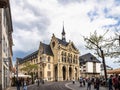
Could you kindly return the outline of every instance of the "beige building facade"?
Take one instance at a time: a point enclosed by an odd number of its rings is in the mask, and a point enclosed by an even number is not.
[[[23,60],[23,59],[19,60],[19,71],[20,69],[21,68],[23,64],[22,60],[25,61],[23,62],[28,61],[33,62],[33,61],[38,65],[38,69],[33,71],[32,71],[35,75],[36,76],[39,78],[41,78],[48,81],[61,81],[72,80],[74,77],[74,79],[78,79],[80,75],[78,74],[80,74],[79,65],[79,53],[78,49],[77,49],[72,41],[67,42],[65,37],[65,33],[64,28],[63,26],[62,37],[62,39],[57,38],[53,33],[50,43],[51,44],[47,44],[40,42],[40,43],[38,51],[36,51],[36,55],[34,51],[34,53],[36,56],[36,58],[29,60],[31,59],[25,60],[25,59]],[[31,56],[32,58],[32,55],[28,55],[29,57]]]
[[[12,25],[11,12],[10,7],[9,0],[5,1],[7,0],[2,0],[2,3],[0,0],[0,90],[4,90],[10,86],[11,84],[10,75],[11,77],[12,71],[12,66],[13,68],[12,62],[12,58],[13,54],[12,49],[13,43],[12,38],[12,34],[13,30]]]

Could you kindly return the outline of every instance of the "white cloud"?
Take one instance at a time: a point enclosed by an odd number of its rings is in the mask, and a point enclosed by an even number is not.
[[[14,31],[13,35],[13,39],[15,46],[13,48],[14,51],[21,51],[26,52],[36,49],[38,49],[39,44],[40,40],[43,40],[43,36],[42,33],[41,33],[36,29],[38,28],[34,28],[34,29],[30,31],[28,30],[23,30],[17,29],[17,31]]]
[[[90,35],[90,32],[95,32],[93,31],[97,30],[99,34],[103,34],[107,28],[103,27],[104,26],[114,25],[118,23],[120,20],[118,19],[113,18],[115,17],[119,17],[120,13],[119,9],[120,7],[118,4],[117,6],[114,0],[102,0],[104,1],[92,0],[80,1],[80,2],[77,0],[74,1],[68,0],[66,2],[62,3],[62,0],[56,1],[58,0],[11,0],[11,7],[13,23],[14,27],[14,31],[13,35],[15,47],[14,45],[14,51],[22,51],[26,52],[31,51],[35,49],[39,46],[39,42],[45,40],[46,43],[50,43],[47,41],[50,41],[52,34],[53,33],[54,33],[56,37],[61,38],[61,34],[63,26],[63,20],[66,34],[66,37],[67,41],[72,40],[79,49],[81,53],[87,53],[87,50],[86,52],[85,47],[83,51],[84,44],[85,44],[81,35],[88,36]],[[111,34],[113,33],[112,29],[114,28],[112,27],[108,29],[110,29],[111,30],[109,34]],[[88,13],[92,12],[91,17],[90,17]],[[97,16],[94,15],[94,13],[97,13]],[[95,18],[92,20],[91,22],[91,18]],[[110,17],[107,16],[112,16],[112,18]]]

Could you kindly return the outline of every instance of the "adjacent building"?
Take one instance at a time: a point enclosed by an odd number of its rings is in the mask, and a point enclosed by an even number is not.
[[[102,76],[106,75],[104,73],[104,68],[102,63],[101,65],[101,71],[100,75]],[[113,68],[107,65],[106,66],[106,71],[113,70]],[[107,74],[108,76],[108,73]]]
[[[80,56],[79,61],[80,59],[80,68],[81,76],[84,77],[95,77],[100,76],[101,69],[100,64],[101,66],[101,62],[94,56],[90,53],[87,53],[87,54]]]
[[[12,25],[11,12],[10,7],[9,0],[0,0],[0,90],[4,90],[8,87],[10,86],[10,76],[12,72],[12,65],[13,67],[12,62],[12,55],[13,57],[12,48],[13,42],[12,38],[12,34],[13,30]]]
[[[63,30],[61,34],[62,34],[62,39],[57,38],[53,33],[51,40],[49,44],[44,44],[46,43],[40,42],[40,44],[38,50],[29,55],[24,57],[25,58],[19,58],[18,60],[19,62],[18,67],[20,71],[22,68],[25,62],[31,62],[33,64],[37,64],[39,68],[35,70],[31,71],[31,72],[35,74],[36,77],[44,79],[50,81],[62,81],[67,80],[78,79],[80,75],[79,74],[79,52],[78,50],[72,41],[67,42],[66,40],[64,27],[63,25]],[[26,72],[22,71],[21,72],[25,73]]]

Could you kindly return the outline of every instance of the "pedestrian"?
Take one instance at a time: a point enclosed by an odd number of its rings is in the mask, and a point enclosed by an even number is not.
[[[87,90],[91,90],[91,81],[89,77],[87,80]]]
[[[82,84],[83,80],[81,76],[79,81],[80,83],[80,87],[82,87]]]
[[[16,81],[17,89],[18,90],[20,90],[20,82],[19,77]]]
[[[97,76],[95,83],[96,87],[96,90],[99,90],[100,80]]]
[[[83,86],[85,86],[85,82],[86,82],[84,77],[83,82]]]
[[[38,78],[37,81],[38,86],[39,86],[40,80]]]
[[[42,79],[42,84],[46,83],[45,82],[45,79]]]
[[[27,84],[25,80],[24,81],[24,85],[23,90],[27,90]]]
[[[113,85],[112,81],[113,75],[110,75],[109,79],[108,80],[108,84],[109,90],[113,90]]]
[[[117,90],[118,90],[119,86],[118,87],[119,83],[118,78],[118,74],[116,74],[113,78],[112,80],[114,89]]]
[[[75,84],[75,79],[73,78],[72,82],[73,80],[73,84]]]

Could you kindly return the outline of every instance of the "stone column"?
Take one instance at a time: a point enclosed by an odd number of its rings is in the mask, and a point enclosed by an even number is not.
[[[59,72],[58,70],[59,74],[58,72],[59,76],[58,74],[59,78],[58,76],[60,82],[61,81],[63,80],[61,80],[62,76],[61,64],[59,64]]]

